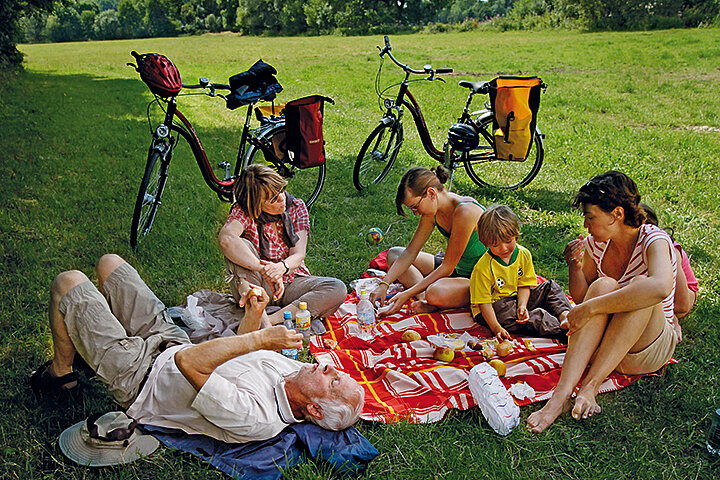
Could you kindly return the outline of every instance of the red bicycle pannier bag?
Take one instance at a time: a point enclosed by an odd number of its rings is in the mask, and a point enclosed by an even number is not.
[[[286,145],[292,163],[299,168],[307,168],[319,166],[325,162],[323,131],[324,101],[334,102],[330,98],[318,95],[313,95],[288,102],[285,106],[286,132]]]

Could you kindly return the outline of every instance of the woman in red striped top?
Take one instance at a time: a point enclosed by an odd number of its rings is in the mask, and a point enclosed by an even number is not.
[[[570,408],[570,398],[587,367],[588,371],[578,391],[571,415],[576,419],[587,418],[602,411],[595,398],[600,385],[613,370],[626,374],[650,373],[664,366],[672,356],[677,340],[673,325],[673,302],[677,270],[677,261],[672,241],[666,232],[654,225],[644,223],[646,214],[640,205],[640,196],[634,181],[621,172],[611,171],[598,175],[581,187],[573,201],[573,206],[582,209],[588,236],[571,241],[565,249],[564,256],[569,268],[570,293],[577,305],[568,316],[568,346],[560,378],[552,397],[542,409],[529,416],[526,426],[533,432],[542,432],[564,411]]]

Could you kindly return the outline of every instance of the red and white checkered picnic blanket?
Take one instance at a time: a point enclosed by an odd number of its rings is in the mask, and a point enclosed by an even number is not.
[[[493,337],[488,329],[474,322],[468,310],[416,315],[406,313],[407,305],[400,313],[387,317],[380,318],[372,339],[368,341],[356,337],[358,330],[356,312],[357,297],[353,292],[336,313],[327,319],[328,332],[322,336],[311,337],[311,350],[320,363],[329,363],[347,373],[364,387],[366,394],[362,419],[390,423],[402,420],[420,423],[439,422],[450,408],[465,410],[475,406],[468,382],[468,375],[473,366],[485,361],[479,351],[457,352],[451,364],[433,359],[434,346],[426,340],[428,335],[443,333],[467,333],[481,339]],[[507,388],[518,382],[525,382],[536,391],[532,398],[515,401],[520,406],[549,399],[558,381],[567,346],[554,339],[532,338],[536,351],[528,351],[522,337],[514,337],[514,352],[501,359],[506,363],[507,373],[501,379]],[[642,376],[630,376],[614,373],[601,385],[600,393],[617,390],[633,383]],[[402,332],[411,328],[421,334],[423,340],[408,344],[401,341]],[[331,339],[338,342],[337,347],[331,350],[324,347],[323,339]]]

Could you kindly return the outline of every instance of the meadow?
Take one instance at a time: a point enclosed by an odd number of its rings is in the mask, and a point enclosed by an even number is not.
[[[433,166],[408,122],[405,146],[386,181],[359,194],[351,183],[356,152],[381,115],[373,87],[382,37],[255,38],[222,33],[195,37],[19,46],[25,55],[24,72],[0,72],[0,175],[3,185],[0,195],[0,285],[0,479],[228,478],[189,454],[162,449],[150,458],[128,466],[91,470],[66,462],[56,443],[60,431],[96,412],[115,408],[98,381],[82,379],[86,387],[79,402],[42,402],[29,391],[27,374],[52,355],[46,309],[51,279],[62,270],[79,269],[92,278],[95,260],[105,252],[116,252],[132,263],[166,305],[181,305],[188,294],[202,288],[226,290],[216,237],[229,209],[208,189],[191,157],[173,159],[168,186],[153,229],[134,252],[129,245],[130,222],[150,138],[145,108],[152,96],[135,71],[127,66],[131,51],[164,53],[176,63],[186,83],[204,76],[221,83],[261,58],[277,68],[282,101],[320,92],[337,102],[326,107],[327,182],[311,212],[312,234],[307,263],[311,271],[351,281],[385,248],[408,243],[417,219],[397,217],[394,204],[395,187],[404,169],[414,165]],[[466,96],[458,80],[489,80],[500,74],[539,75],[549,87],[542,96],[538,124],[547,137],[545,162],[537,178],[522,191],[505,193],[477,188],[460,169],[452,189],[486,203],[506,203],[518,212],[523,223],[521,242],[533,252],[537,272],[567,286],[567,270],[561,255],[566,242],[583,232],[581,215],[568,204],[573,193],[593,175],[613,168],[634,177],[643,196],[688,252],[702,288],[695,309],[683,323],[684,339],[675,352],[678,363],[625,389],[598,397],[604,412],[590,421],[576,422],[566,415],[540,436],[518,428],[505,438],[494,433],[477,409],[450,412],[442,422],[427,425],[359,423],[357,428],[381,451],[363,478],[428,479],[598,478],[703,479],[720,478],[720,457],[711,458],[704,446],[712,412],[720,406],[720,202],[718,187],[720,180],[720,30],[702,29],[626,33],[480,32],[392,36],[393,51],[402,62],[455,69],[447,82],[424,82],[414,87],[433,135],[439,141],[459,114]],[[243,115],[206,96],[180,99],[214,162],[234,159]],[[284,474],[289,479],[334,478],[324,462],[309,462]],[[364,235],[371,226],[389,231],[380,245],[367,245]],[[387,62],[382,73],[386,83],[400,80],[399,70]],[[432,236],[428,251],[443,249],[442,238]],[[522,423],[539,405],[522,408]]]

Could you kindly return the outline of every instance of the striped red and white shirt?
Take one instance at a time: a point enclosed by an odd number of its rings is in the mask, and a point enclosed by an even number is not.
[[[673,275],[673,287],[671,292],[662,302],[666,320],[672,325],[674,324],[674,300],[677,271],[677,259],[671,238],[665,231],[654,225],[644,223],[640,228],[638,239],[625,272],[618,281],[621,287],[626,286],[636,275],[649,275],[646,261],[648,246],[658,240],[666,241],[671,256]],[[608,242],[598,242],[589,234],[585,241],[585,251],[590,254],[596,265],[598,277],[607,277],[601,267],[604,254],[608,246]]]

